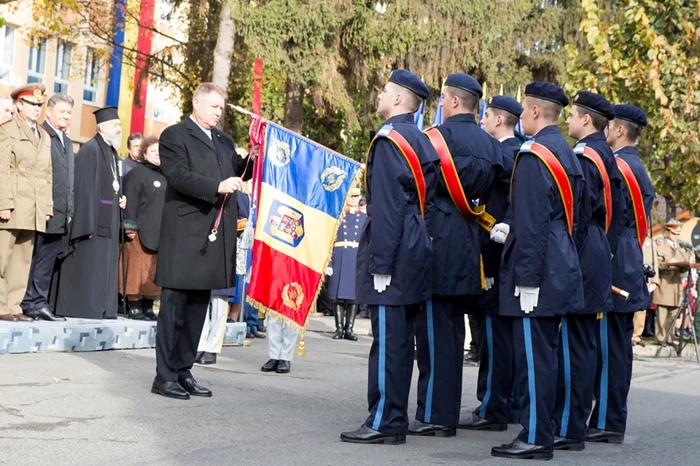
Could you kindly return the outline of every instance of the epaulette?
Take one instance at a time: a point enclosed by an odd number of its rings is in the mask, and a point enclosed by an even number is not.
[[[389,124],[386,125],[385,125],[377,132],[376,136],[381,137],[387,137],[389,134],[393,129],[393,125]]]
[[[583,143],[578,143],[574,148],[574,153],[578,155],[583,154],[584,150],[585,146],[586,148],[586,143],[581,142]]]

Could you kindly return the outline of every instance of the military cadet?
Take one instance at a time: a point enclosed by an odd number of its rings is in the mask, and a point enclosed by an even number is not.
[[[682,273],[687,272],[689,267],[679,267],[678,263],[688,262],[692,259],[686,250],[678,245],[679,236],[683,225],[677,219],[671,219],[665,224],[666,231],[665,238],[657,244],[656,250],[658,263],[658,280],[659,284],[653,294],[653,301],[657,306],[655,336],[659,343],[663,342],[669,329],[673,332],[675,314],[683,299],[683,283]],[[671,342],[673,335],[669,335],[667,344]]]
[[[46,232],[47,223],[53,215],[51,139],[48,133],[38,122],[45,100],[45,86],[39,82],[22,86],[14,90],[11,95],[15,102],[17,111],[14,117],[0,126],[0,321],[32,321],[39,318],[32,313],[24,314],[20,305],[27,289],[36,234]]]
[[[515,458],[551,459],[554,440],[554,426],[552,422],[557,368],[556,353],[559,335],[560,315],[582,310],[584,305],[583,289],[579,262],[573,239],[575,210],[581,196],[583,177],[580,165],[557,125],[562,109],[570,102],[561,88],[551,83],[533,82],[526,86],[522,117],[523,130],[534,139],[522,145],[514,165],[510,202],[510,225],[502,223],[494,226],[492,238],[505,242],[501,271],[500,315],[512,317],[516,378],[520,392],[520,419],[523,429],[513,442],[491,449],[492,456]]]
[[[431,295],[432,248],[428,228],[438,177],[438,156],[429,141],[413,123],[413,114],[429,95],[428,88],[416,75],[406,70],[394,70],[379,97],[377,113],[387,119],[371,144],[368,156],[366,178],[368,218],[360,240],[357,262],[357,303],[370,305],[373,340],[369,357],[368,399],[370,415],[358,430],[340,434],[344,442],[404,444],[409,425],[407,411],[414,355],[414,322],[421,308]]]
[[[472,308],[486,314],[478,338],[480,345],[479,352],[481,356],[477,384],[477,398],[481,403],[467,420],[457,426],[466,429],[500,431],[506,430],[508,420],[518,420],[517,401],[512,399],[512,389],[514,382],[511,318],[498,315],[500,279],[499,275],[503,245],[499,243],[490,241],[488,232],[481,230],[482,244],[481,252],[486,282],[486,291],[480,296],[475,298]],[[514,132],[522,111],[522,105],[511,96],[494,96],[488,100],[488,106],[482,121],[483,129],[500,142],[503,164],[489,190],[481,199],[496,222],[503,222],[508,208],[511,175],[515,156],[520,149],[521,143],[515,136]]]
[[[471,200],[482,198],[503,166],[500,145],[478,126],[475,112],[483,93],[481,86],[473,77],[464,73],[454,73],[447,76],[442,89],[442,109],[445,120],[443,124],[425,132],[439,155],[443,175],[439,180],[431,226],[433,241],[433,295],[416,319],[416,344],[419,373],[417,418],[409,428],[409,435],[454,436],[460,415],[465,332],[464,313],[469,307],[468,295],[481,294],[483,278],[480,265],[480,238],[479,225],[490,227],[495,223],[482,206],[476,207]]]
[[[574,97],[571,111],[567,119],[570,137],[577,140],[574,150],[583,171],[585,182],[581,199],[576,208],[576,227],[574,239],[578,251],[583,283],[585,307],[579,312],[566,315],[562,318],[558,351],[558,373],[556,397],[553,419],[555,426],[555,436],[554,449],[581,451],[585,448],[586,424],[593,404],[593,388],[596,366],[595,330],[598,313],[607,313],[613,309],[611,289],[612,281],[611,251],[606,234],[610,231],[614,213],[613,202],[618,204],[622,200],[621,179],[612,152],[606,141],[605,130],[614,116],[613,106],[602,95],[580,90]],[[620,232],[616,226],[613,231]]]
[[[336,332],[332,339],[345,339],[353,341],[358,341],[353,331],[355,319],[357,315],[358,307],[355,295],[355,284],[356,280],[355,273],[360,235],[367,217],[365,213],[361,213],[358,206],[361,194],[360,188],[356,187],[350,190],[344,217],[335,242],[331,262],[327,268],[329,297],[333,300],[333,308],[335,319]]]
[[[626,426],[627,408],[626,404],[631,378],[633,355],[631,341],[633,329],[633,313],[650,307],[650,300],[643,269],[643,257],[642,250],[654,196],[654,191],[649,177],[637,153],[635,144],[648,120],[642,110],[632,105],[614,105],[615,118],[608,126],[607,141],[614,153],[619,171],[622,177],[623,207],[615,210],[614,215],[621,218],[621,227],[616,245],[612,250],[612,284],[630,293],[627,300],[613,295],[614,311],[606,314],[597,322],[596,334],[598,351],[594,393],[596,401],[588,426],[586,441],[622,443]]]

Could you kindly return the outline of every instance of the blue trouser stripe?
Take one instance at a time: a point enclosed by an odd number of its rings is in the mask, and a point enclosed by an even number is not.
[[[427,327],[427,331],[430,365],[430,372],[426,395],[424,423],[430,423],[431,421],[432,403],[435,371],[435,349],[434,332],[433,309],[433,305],[432,300],[428,300],[426,304]]]
[[[608,316],[606,312],[603,316],[600,322],[601,359],[601,363],[602,367],[601,371],[600,388],[600,406],[598,410],[598,429],[605,430],[607,413],[608,391],[608,370],[609,366],[608,359]]]
[[[568,332],[568,325],[566,317],[563,317],[561,325],[562,345],[564,368],[565,400],[562,416],[560,432],[560,437],[566,437],[568,428],[571,404],[571,366],[569,345]]]
[[[535,444],[537,423],[537,402],[535,373],[530,318],[526,316],[523,320],[524,339],[527,363],[528,375],[528,385],[530,405],[528,432],[528,444]]]
[[[386,310],[385,306],[379,306],[378,314],[379,330],[379,345],[378,368],[378,384],[380,397],[372,428],[377,431],[379,430],[383,414],[386,397],[385,365],[386,353]]]
[[[490,315],[485,315],[485,321],[486,337],[488,357],[488,365],[487,376],[486,391],[483,398],[479,414],[479,418],[486,419],[486,412],[491,395],[492,387],[493,365],[493,342],[492,321]]]

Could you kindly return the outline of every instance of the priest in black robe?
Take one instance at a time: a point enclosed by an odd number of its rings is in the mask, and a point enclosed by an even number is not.
[[[116,107],[105,107],[94,112],[97,125],[97,135],[82,146],[75,160],[75,213],[63,253],[63,257],[57,277],[55,310],[58,315],[92,319],[113,319],[117,318],[118,280],[118,256],[120,225],[120,209],[126,207],[126,199],[122,194],[119,178],[116,148],[121,145],[122,131]]]

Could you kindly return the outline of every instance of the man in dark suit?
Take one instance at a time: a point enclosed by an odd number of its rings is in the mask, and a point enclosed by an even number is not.
[[[49,305],[48,300],[52,273],[61,242],[67,231],[73,216],[74,156],[72,142],[65,133],[71,119],[74,101],[68,94],[56,93],[48,101],[45,121],[42,125],[51,138],[51,150],[53,181],[53,217],[48,221],[45,233],[38,232],[36,237],[27,289],[21,306],[26,316],[52,321],[62,321],[66,318],[55,316]]]
[[[161,136],[159,148],[162,172],[168,183],[163,213],[159,255],[155,283],[162,287],[156,346],[156,375],[151,391],[156,394],[179,399],[189,399],[190,395],[210,397],[211,391],[197,383],[190,372],[196,357],[196,351],[206,314],[211,290],[233,287],[235,280],[237,205],[234,193],[242,187],[244,171],[252,172],[252,165],[236,153],[234,140],[215,127],[223,114],[225,103],[225,91],[213,83],[201,83],[193,96],[193,113],[182,122],[166,129]]]

